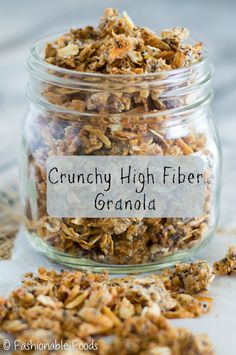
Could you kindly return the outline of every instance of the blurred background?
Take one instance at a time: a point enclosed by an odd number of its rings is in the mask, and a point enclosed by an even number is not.
[[[39,0],[0,0],[0,170],[5,172],[0,174],[0,179],[9,178],[9,171],[17,171],[16,165],[19,148],[20,126],[28,104],[25,94],[25,89],[28,79],[28,75],[25,68],[25,63],[30,45],[41,36],[75,26],[81,27],[88,24],[96,25],[105,7],[114,7],[121,11],[125,10],[137,25],[146,26],[158,31],[164,28],[179,26],[188,27],[194,39],[202,41],[208,47],[210,59],[215,67],[216,76],[213,83],[215,95],[212,106],[222,143],[224,161],[222,198],[223,202],[222,216],[224,223],[233,224],[229,209],[234,209],[234,203],[236,196],[236,189],[225,188],[236,180],[236,161],[235,157],[236,147],[235,133],[236,129],[235,113],[236,95],[236,27],[235,23],[236,5],[236,0],[149,0]],[[228,208],[223,207],[227,204]]]

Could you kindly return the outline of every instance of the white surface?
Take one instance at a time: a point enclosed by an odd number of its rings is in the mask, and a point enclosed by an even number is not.
[[[215,94],[212,106],[222,143],[223,161],[221,212],[219,226],[221,232],[216,233],[211,243],[200,253],[199,257],[207,259],[210,263],[224,255],[229,244],[236,245],[236,142],[235,133],[236,129],[235,110],[236,88],[236,48],[235,44],[236,32],[235,20],[236,6],[236,0],[208,0],[202,1],[174,0],[151,0],[147,1],[139,0],[109,0],[51,0],[32,1],[26,0],[9,0],[0,2],[0,134],[0,169],[5,169],[5,173],[1,177],[0,184],[5,180],[13,179],[18,149],[16,142],[19,141],[20,122],[27,107],[27,101],[25,97],[25,86],[28,80],[24,65],[25,60],[29,46],[35,39],[47,33],[54,32],[74,25],[81,26],[88,23],[95,24],[104,7],[111,5],[127,11],[135,23],[158,29],[175,26],[188,26],[193,37],[204,41],[208,48],[211,59],[215,67],[216,75],[214,82]],[[216,278],[211,289],[214,300],[212,311],[207,315],[197,319],[172,321],[178,326],[186,326],[197,333],[204,332],[209,334],[215,346],[217,355],[236,355],[236,276]],[[5,295],[19,283],[24,272],[36,270],[38,266],[43,265],[50,267],[56,266],[32,250],[24,236],[20,235],[17,241],[12,261],[0,261],[0,293]]]

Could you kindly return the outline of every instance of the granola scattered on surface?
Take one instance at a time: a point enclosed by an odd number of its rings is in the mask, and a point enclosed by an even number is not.
[[[8,299],[0,298],[0,330],[14,337],[21,343],[50,343],[54,341],[71,343],[74,339],[78,339],[82,342],[90,343],[95,339],[99,344],[99,349],[97,353],[103,355],[120,350],[122,354],[157,354],[165,348],[167,354],[189,354],[213,354],[209,339],[205,336],[195,336],[186,330],[172,328],[165,318],[194,317],[204,313],[199,300],[185,293],[172,293],[166,289],[161,276],[153,275],[141,278],[128,277],[109,279],[107,274],[95,274],[78,271],[63,271],[59,273],[40,268],[36,277],[31,273],[26,274],[21,287],[12,292]],[[109,345],[102,337],[108,335],[115,335],[114,340]]]
[[[230,275],[234,272],[236,272],[236,247],[232,246],[230,246],[226,255],[223,259],[220,260],[215,262],[213,266],[214,273],[218,275]]]
[[[188,36],[188,30],[181,28],[166,30],[158,36],[148,29],[134,26],[127,14],[120,18],[114,9],[106,9],[97,29],[89,26],[82,29],[73,29],[46,46],[45,61],[53,65],[47,70],[54,75],[56,80],[51,83],[39,82],[43,100],[58,107],[65,109],[66,113],[48,110],[44,113],[36,111],[28,118],[26,134],[26,153],[28,161],[28,180],[35,183],[35,195],[31,194],[25,201],[26,228],[40,240],[60,252],[81,259],[90,259],[96,262],[107,264],[140,264],[157,262],[167,255],[195,247],[207,237],[214,223],[214,219],[210,212],[212,175],[210,171],[213,157],[205,134],[197,129],[194,123],[190,123],[173,134],[171,127],[166,129],[165,122],[172,120],[167,111],[190,102],[190,96],[169,96],[173,87],[162,83],[168,74],[163,75],[163,70],[169,70],[194,64],[204,58],[199,42],[192,45],[185,43]],[[111,155],[116,156],[139,155],[180,156],[190,154],[205,156],[206,172],[206,189],[203,214],[198,218],[185,219],[175,218],[102,218],[98,219],[84,218],[60,218],[49,217],[47,213],[46,174],[46,161],[49,156],[88,155]],[[79,75],[77,88],[65,85],[56,84],[58,79],[73,80],[74,72]],[[186,79],[174,84],[175,89],[182,89],[195,83]],[[99,77],[84,77],[82,72],[89,72],[107,74]],[[133,74],[123,77],[111,80],[111,74]],[[71,69],[69,73],[59,73],[53,69],[65,68]],[[144,113],[163,114],[145,119]],[[155,74],[143,79],[142,74],[149,73]],[[155,75],[162,75],[157,80]]]

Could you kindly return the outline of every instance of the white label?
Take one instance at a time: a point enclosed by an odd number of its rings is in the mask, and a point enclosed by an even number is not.
[[[168,157],[157,156],[54,156],[47,159],[47,211],[50,216],[74,218],[74,217],[93,218],[134,217],[169,217],[190,218],[202,216],[203,211],[204,189],[204,162],[200,157],[194,156]]]

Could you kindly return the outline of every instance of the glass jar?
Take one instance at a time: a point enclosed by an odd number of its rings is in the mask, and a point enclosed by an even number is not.
[[[218,217],[220,177],[220,161],[219,144],[209,105],[212,97],[211,83],[212,68],[205,50],[203,61],[188,67],[149,74],[125,75],[109,75],[77,72],[48,64],[43,59],[43,49],[45,42],[53,41],[53,38],[43,38],[32,47],[28,61],[28,69],[30,73],[30,82],[28,92],[31,104],[25,119],[23,132],[22,169],[22,194],[24,205],[25,229],[35,248],[54,260],[70,266],[98,271],[107,269],[114,273],[123,272],[148,271],[171,265],[189,256],[201,246],[205,245],[214,232]],[[66,195],[62,198],[59,190],[49,193],[48,170],[48,163],[52,157],[61,159],[65,163],[70,162],[70,170],[79,164],[95,164],[100,159],[100,168],[123,166],[124,159],[131,159],[141,167],[143,157],[163,158],[164,164],[170,159],[183,159],[183,165],[190,157],[194,162],[201,161],[204,181],[200,188],[203,193],[200,216],[193,213],[197,195],[191,195],[192,200],[182,199],[181,190],[172,196],[172,191],[170,186],[163,192],[162,201],[166,206],[164,212],[145,213],[143,210],[124,213],[94,215],[86,210],[92,206],[91,199],[86,203],[86,197],[90,199],[89,181],[81,188],[81,199],[70,205],[78,191],[69,186]],[[114,193],[123,197],[137,185],[137,181],[123,193],[118,186],[114,185]],[[57,194],[52,206],[51,193]],[[178,208],[173,212],[176,203]],[[80,212],[76,215],[78,206]],[[67,209],[62,209],[68,204]]]

